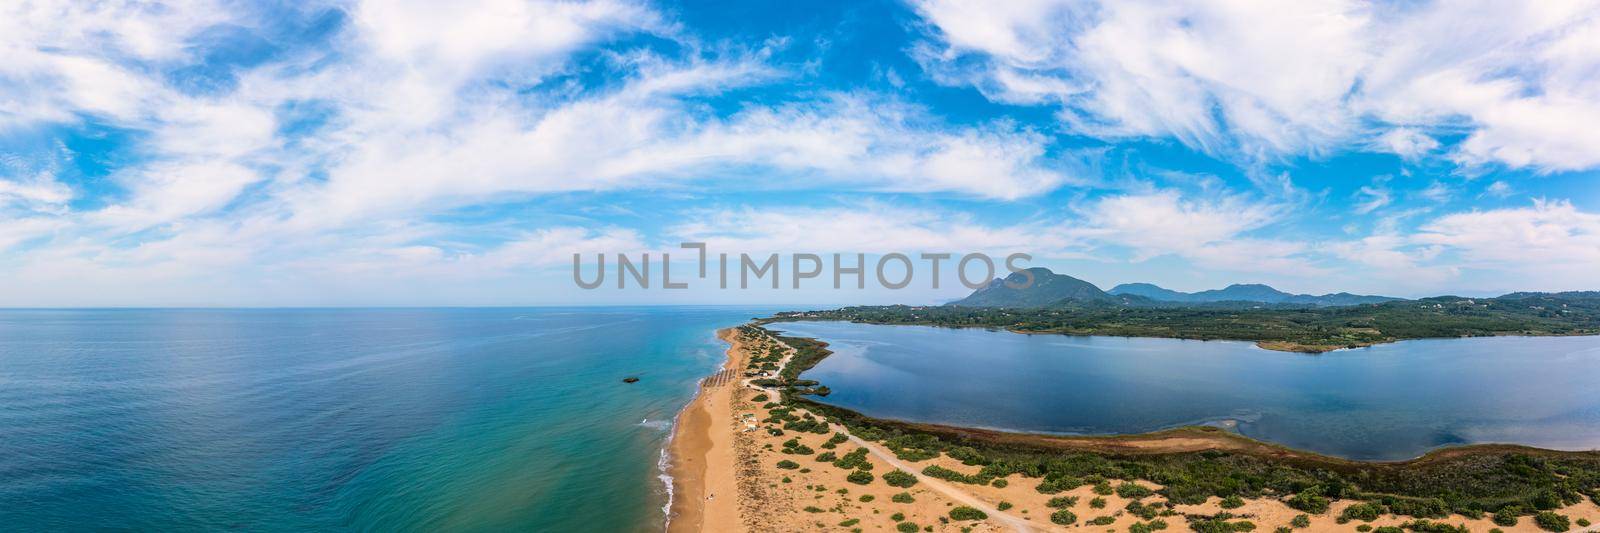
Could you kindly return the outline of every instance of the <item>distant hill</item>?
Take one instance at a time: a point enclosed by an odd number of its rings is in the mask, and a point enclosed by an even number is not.
[[[1184,303],[1243,302],[1256,302],[1272,304],[1325,306],[1342,306],[1379,303],[1400,300],[1396,298],[1381,296],[1357,295],[1343,292],[1323,295],[1293,294],[1284,292],[1263,284],[1234,284],[1225,288],[1188,293],[1166,289],[1149,283],[1132,283],[1115,286],[1107,293],[1114,295],[1135,295],[1158,301]]]
[[[950,306],[1030,308],[1050,306],[1064,302],[1093,302],[1116,303],[1120,300],[1090,283],[1067,275],[1056,274],[1044,267],[1033,267],[1025,271],[1034,276],[1034,283],[1024,288],[1012,288],[1007,284],[1018,285],[1026,282],[1026,276],[1020,272],[1010,274],[1006,278],[993,280],[987,286],[981,287],[965,298],[946,304]]]

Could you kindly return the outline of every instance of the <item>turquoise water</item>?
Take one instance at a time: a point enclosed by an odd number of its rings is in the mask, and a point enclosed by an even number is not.
[[[1236,425],[1241,434],[1293,447],[1356,459],[1404,459],[1447,444],[1512,443],[1571,450],[1600,448],[1600,337],[1508,337],[1410,341],[1311,356],[1262,350],[1249,343],[1018,334],[985,330],[806,322],[775,324],[775,328],[828,341],[837,352],[802,377],[819,380],[834,391],[823,401],[876,416],[915,421],[1033,432],[1088,434],[1138,433],[1191,424]]]
[[[310,530],[452,530],[647,531],[661,528],[665,498],[657,466],[671,419],[693,394],[696,381],[722,364],[724,347],[713,332],[771,310],[677,307],[669,308],[292,310],[0,310],[0,529],[19,531],[112,529],[297,531]],[[631,386],[619,381],[630,374],[642,379]]]

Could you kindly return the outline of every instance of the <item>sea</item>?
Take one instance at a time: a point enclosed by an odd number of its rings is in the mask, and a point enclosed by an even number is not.
[[[713,332],[779,310],[753,307],[587,307],[583,308],[0,310],[0,531],[661,531],[670,497],[662,464],[674,417],[693,396],[699,380],[723,365],[725,346]],[[1405,342],[1313,356],[1260,350],[1249,343],[1018,335],[1004,332],[817,322],[780,324],[773,327],[829,341],[837,353],[804,375],[831,386],[825,401],[877,416],[1028,431],[1096,434],[1138,432],[1194,423],[1215,424],[1281,444],[1352,458],[1401,459],[1442,446],[1479,442],[1508,442],[1575,449],[1600,446],[1600,339],[1590,337],[1461,339]]]
[[[585,308],[325,309],[0,310],[0,531],[144,530],[149,531],[660,531],[668,497],[661,456],[676,412],[692,398],[699,380],[723,364],[725,347],[713,332],[774,311],[747,307],[589,307]]]

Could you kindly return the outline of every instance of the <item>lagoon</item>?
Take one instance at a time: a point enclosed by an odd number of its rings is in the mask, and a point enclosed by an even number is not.
[[[1025,432],[1098,435],[1139,433],[1202,423],[1234,428],[1243,435],[1299,449],[1359,460],[1401,460],[1444,446],[1479,443],[1511,443],[1566,450],[1600,449],[1600,337],[1500,337],[1409,341],[1315,355],[1268,351],[1244,342],[1017,334],[1003,331],[823,322],[784,322],[771,328],[828,342],[835,353],[802,376],[830,386],[832,394],[819,400],[881,418]]]

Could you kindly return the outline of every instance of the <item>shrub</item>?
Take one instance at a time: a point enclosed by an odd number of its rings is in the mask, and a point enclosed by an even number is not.
[[[1059,496],[1057,497],[1053,497],[1047,502],[1047,506],[1055,508],[1065,508],[1075,506],[1079,498],[1075,496]]]
[[[1237,495],[1230,495],[1220,501],[1220,507],[1224,509],[1235,509],[1243,506],[1245,503],[1242,498]]]
[[[803,510],[809,513],[820,513],[825,511],[820,508],[813,506],[806,506]]]
[[[1124,498],[1133,499],[1138,499],[1146,497],[1152,494],[1152,490],[1136,483],[1130,482],[1125,482],[1118,485],[1115,490],[1116,494]]]
[[[819,462],[828,462],[830,463],[836,460],[838,458],[834,452],[824,452],[817,455],[815,459]]]
[[[1098,526],[1109,525],[1115,522],[1115,518],[1111,516],[1100,516],[1086,522],[1088,524]]]
[[[1310,526],[1310,520],[1308,515],[1301,514],[1294,517],[1291,521],[1291,525],[1295,528],[1305,528]]]
[[[874,477],[871,473],[861,470],[855,470],[846,477],[847,481],[860,485],[865,485],[869,484],[873,481]]]
[[[799,468],[799,464],[793,461],[789,460],[781,460],[776,465],[777,467],[783,469],[795,469]]]
[[[1293,529],[1287,526],[1280,526],[1274,529],[1274,533],[1292,533]]]
[[[1346,507],[1340,515],[1338,520],[1360,520],[1364,522],[1370,522],[1377,519],[1384,511],[1381,505],[1370,502],[1363,502]]]
[[[1287,500],[1286,503],[1289,507],[1308,513],[1315,514],[1321,514],[1327,511],[1331,503],[1322,493],[1320,487],[1314,487],[1303,490]]]
[[[1154,531],[1166,529],[1167,525],[1165,521],[1159,520],[1155,520],[1148,523],[1136,523],[1129,526],[1129,533],[1153,533]]]
[[[901,503],[905,504],[914,503],[915,499],[907,492],[903,492],[892,495],[891,500],[896,503]]]
[[[1145,520],[1149,520],[1155,518],[1159,512],[1159,507],[1156,505],[1146,505],[1139,501],[1131,501],[1125,506],[1125,510],[1131,514]]]
[[[1580,518],[1575,521],[1576,525],[1580,527],[1587,527],[1591,525],[1591,521],[1586,518]]]
[[[974,448],[963,446],[958,446],[946,450],[945,454],[962,462],[962,464],[970,466],[979,466],[989,464],[989,460]]]
[[[1372,531],[1372,526],[1368,524],[1360,524],[1355,528],[1357,532],[1364,533],[1368,533]]]
[[[991,483],[993,487],[1000,488],[1006,488],[1009,484],[1006,479],[1000,478],[1002,479],[996,479]]]
[[[909,522],[901,522],[896,525],[896,530],[901,533],[914,533],[920,529],[916,524]]]
[[[867,503],[875,500],[875,496],[869,494],[863,495],[859,497],[859,501],[863,503]]]
[[[1396,526],[1381,526],[1374,529],[1373,530],[1374,533],[1405,533],[1404,529]]]
[[[1534,520],[1536,524],[1542,529],[1555,532],[1564,532],[1569,530],[1571,525],[1569,519],[1565,516],[1548,511],[1541,511],[1535,515]]]
[[[964,506],[958,506],[951,509],[948,514],[951,519],[956,520],[982,520],[987,518],[987,514],[975,508]]]
[[[896,469],[882,475],[883,480],[889,485],[893,487],[904,488],[909,488],[917,483],[917,478],[913,475],[904,471]]]
[[[846,454],[833,462],[833,466],[843,469],[857,469],[870,470],[870,462],[866,461],[867,450],[864,448],[859,448]]]
[[[1512,505],[1504,507],[1497,511],[1492,516],[1492,520],[1496,525],[1507,526],[1513,526],[1517,524],[1522,511],[1520,507]]]
[[[1008,501],[1002,501],[997,504],[997,509],[1003,511],[1008,510],[1014,506]]]
[[[768,395],[764,393],[760,393],[750,399],[753,402],[767,402],[769,399]]]
[[[841,527],[848,527],[853,526],[859,523],[860,519],[853,518],[842,521],[838,524]]]
[[[1107,503],[1105,499],[1100,497],[1096,497],[1089,501],[1089,506],[1094,509],[1101,509],[1106,507]]]
[[[1069,510],[1065,509],[1061,509],[1051,514],[1050,518],[1051,522],[1061,525],[1070,525],[1076,522],[1077,518],[1076,514]]]
[[[1102,480],[1094,484],[1093,491],[1094,493],[1102,496],[1111,494],[1114,492],[1112,487],[1108,481]]]
[[[905,517],[903,513],[897,512],[891,515],[891,521],[895,522],[899,522],[903,521]]]

